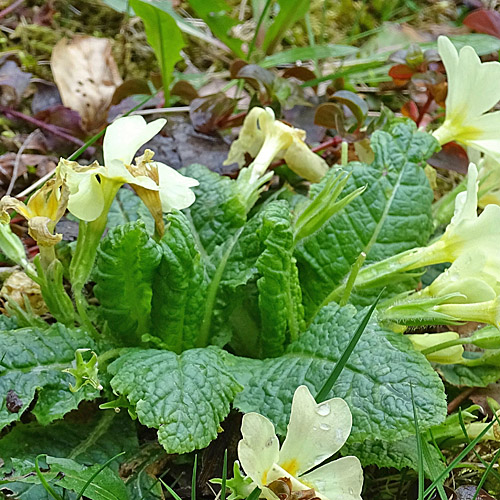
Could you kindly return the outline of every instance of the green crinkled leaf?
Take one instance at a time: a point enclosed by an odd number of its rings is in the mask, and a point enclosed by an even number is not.
[[[204,342],[203,338],[199,339],[201,326],[205,316],[208,287],[208,279],[206,275],[205,268],[191,231],[191,227],[185,216],[180,212],[176,211],[168,216],[169,226],[160,243],[161,251],[161,260],[153,281],[153,298],[151,315],[153,335],[159,339],[166,348],[178,353],[190,348],[197,346],[199,341]]]
[[[77,421],[62,420],[43,426],[35,422],[15,425],[12,430],[0,440],[0,457],[4,464],[0,469],[0,473],[11,473],[13,458],[34,464],[36,456],[40,454],[47,454],[60,457],[70,457],[80,463],[87,465],[106,462],[111,457],[125,450],[128,454],[118,459],[111,465],[117,470],[120,463],[133,455],[138,449],[138,442],[134,423],[125,412],[117,413],[110,411],[101,411],[96,415],[84,421]],[[120,433],[115,433],[113,429],[120,429]]]
[[[188,350],[179,355],[169,351],[151,350],[139,350],[125,354],[112,363],[108,369],[112,376],[111,385],[116,393],[126,396],[135,409],[140,422],[146,426],[158,429],[158,439],[168,453],[185,453],[207,446],[217,435],[219,424],[228,414],[232,400],[241,387],[228,371],[221,357],[222,351],[214,347]]]
[[[101,470],[101,465],[97,464],[86,467],[73,460],[65,458],[58,458],[49,456],[45,459],[50,468],[50,473],[57,473],[58,477],[54,483],[68,490],[79,494],[89,481],[85,491],[85,496],[91,500],[128,500],[129,498],[125,485],[116,472],[107,467]],[[95,475],[99,470],[99,474]]]
[[[409,381],[414,381],[414,397],[421,416],[420,427],[425,428],[442,422],[446,415],[446,400],[442,382],[423,355],[415,351],[408,339],[403,336],[384,329],[372,317],[329,396],[343,397],[350,406],[353,416],[353,425],[350,442],[361,442],[376,436],[383,440],[396,441],[414,433],[413,409]],[[236,397],[234,404],[244,412],[255,411],[267,416],[276,426],[279,434],[285,435],[294,390],[301,384],[306,384],[314,395],[318,392],[340,358],[366,311],[357,312],[353,306],[341,307],[331,304],[322,309],[308,329],[279,358],[263,360],[245,360],[241,358],[229,358],[230,368],[245,389]]]
[[[160,250],[157,244],[150,237],[142,221],[128,223],[110,230],[99,246],[94,277],[96,284],[94,291],[101,304],[99,310],[114,335],[125,345],[138,345],[141,340],[141,336],[149,330],[152,293],[152,281],[161,257]]]
[[[199,181],[200,185],[192,189],[197,197],[195,203],[184,212],[192,223],[198,239],[198,244],[203,255],[210,258],[215,248],[223,244],[240,228],[246,223],[246,206],[240,199],[235,181],[212,172],[202,165],[194,164],[184,170],[184,175],[195,178]]]
[[[99,413],[92,418],[84,420],[58,421],[43,427],[35,422],[27,424],[18,424],[5,436],[0,441],[0,459],[4,464],[0,469],[0,481],[7,479],[9,473],[15,477],[34,470],[35,459],[38,455],[43,454],[60,457],[70,457],[79,463],[86,465],[92,465],[98,463],[104,463],[110,458],[123,451],[128,453],[118,458],[109,465],[116,472],[122,462],[130,459],[138,452],[139,448],[135,425],[125,412],[117,413],[109,411]],[[46,498],[53,500],[50,496],[46,497],[46,491],[41,484],[28,484],[17,481],[10,481],[6,486],[24,500],[41,500]],[[52,484],[56,491],[62,494],[61,489]],[[68,499],[73,497],[66,494]],[[114,431],[120,428],[120,432]]]
[[[99,395],[98,391],[89,386],[74,394],[69,391],[69,384],[75,380],[71,375],[61,371],[71,366],[75,356],[75,350],[82,348],[93,348],[93,342],[82,330],[67,328],[60,324],[54,324],[48,329],[41,331],[35,328],[26,328],[9,331],[0,331],[0,429],[12,422],[17,421],[28,408],[38,392],[38,399],[32,411],[36,416],[39,422],[45,425],[76,408],[81,401],[94,399]],[[14,391],[16,396],[21,402],[18,412],[8,411],[6,401],[9,391]],[[13,397],[11,392],[9,398]]]
[[[293,234],[290,210],[287,201],[275,201],[266,204],[248,221],[233,247],[226,264],[220,284],[219,296],[223,306],[215,311],[214,329],[220,324],[233,330],[231,345],[237,353],[254,357],[266,357],[280,355],[283,351],[286,343],[293,339],[297,338],[299,330],[303,328],[303,310],[297,269],[293,255]]]
[[[260,333],[262,357],[270,357],[282,354],[284,350],[286,341],[290,338],[296,339],[303,324],[303,310],[301,299],[300,289],[297,285],[298,278],[293,253],[293,232],[290,220],[291,216],[287,202],[276,202],[268,205],[262,216],[263,223],[260,236],[265,248],[255,264],[261,277],[257,281],[258,299],[261,323]]]
[[[497,382],[500,378],[500,367],[498,366],[485,364],[477,366],[467,366],[458,364],[450,365],[444,365],[436,364],[435,367],[437,371],[441,374],[448,383],[456,386],[479,387],[485,387],[492,383]]]
[[[367,254],[365,265],[414,247],[426,244],[432,229],[431,206],[433,194],[423,169],[426,159],[439,147],[434,138],[428,134],[416,131],[416,126],[411,122],[397,122],[391,129],[391,133],[376,130],[370,142],[376,158],[372,164],[351,163],[344,168],[351,176],[343,192],[344,196],[365,185],[367,189],[333,217],[319,230],[298,244],[296,253],[307,318],[311,320],[321,307],[332,299],[328,296],[348,277],[352,265],[363,251]],[[355,297],[355,301],[364,305],[371,303],[374,292],[368,294],[368,298]],[[322,188],[318,185],[312,188],[312,197]]]
[[[372,465],[376,465],[379,467],[392,467],[400,470],[404,468],[410,468],[416,470],[418,465],[418,459],[416,438],[412,435],[403,440],[397,441],[383,441],[367,440],[361,443],[349,443],[343,447],[341,451],[343,455],[354,455],[359,458],[363,466]],[[440,455],[433,445],[429,445],[428,448],[435,464],[441,464],[444,470]],[[429,475],[430,471],[426,462],[424,462],[425,471]]]
[[[108,213],[107,227],[111,228],[131,222],[142,220],[146,225],[148,231],[151,235],[154,230],[154,220],[147,208],[142,201],[139,196],[129,189],[125,188],[121,188],[118,192],[113,201],[110,209]]]
[[[14,317],[10,317],[4,314],[0,314],[0,330],[12,330],[18,328],[17,321]]]

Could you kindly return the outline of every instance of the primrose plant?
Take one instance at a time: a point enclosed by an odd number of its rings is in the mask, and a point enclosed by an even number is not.
[[[428,244],[434,230],[433,193],[424,169],[428,158],[452,136],[466,144],[472,135],[454,136],[465,123],[456,113],[457,96],[470,91],[456,81],[462,57],[488,74],[498,66],[480,63],[469,48],[458,53],[444,40],[439,41],[450,80],[447,118],[434,135],[418,129],[412,121],[399,118],[370,136],[374,160],[330,167],[304,143],[305,132],[280,122],[269,109],[253,108],[248,114],[239,137],[230,148],[228,160],[242,167],[236,180],[221,176],[196,163],[178,172],[155,160],[150,149],[134,159],[138,149],[162,129],[164,119],[147,123],[138,116],[120,118],[108,127],[104,139],[104,162],[82,165],[61,158],[55,178],[24,203],[6,196],[0,203],[3,223],[9,222],[8,211],[14,210],[28,220],[28,229],[41,253],[30,263],[18,238],[4,225],[0,232],[1,249],[38,284],[50,314],[49,321],[7,296],[6,315],[0,317],[0,429],[16,424],[0,441],[0,476],[17,495],[29,480],[42,499],[40,476],[32,474],[39,453],[47,454],[41,477],[59,494],[70,476],[58,474],[63,464],[91,477],[95,471],[87,464],[103,459],[90,443],[103,442],[113,458],[109,474],[125,489],[122,498],[136,498],[138,489],[133,475],[125,486],[116,473],[119,464],[139,451],[134,420],[157,431],[158,441],[168,454],[185,454],[205,447],[218,436],[232,407],[244,413],[239,459],[231,485],[233,499],[258,487],[265,498],[306,494],[322,499],[361,498],[362,464],[396,467],[416,467],[414,406],[418,411],[421,435],[460,436],[460,427],[446,425],[447,403],[442,378],[455,385],[486,385],[500,377],[499,223],[499,206],[487,204],[477,216],[479,172],[470,164],[466,189],[455,197],[455,214],[442,235]],[[277,189],[268,166],[278,158],[311,184],[307,196],[286,185]],[[68,431],[66,416],[84,401],[95,401],[93,417],[83,424],[71,424],[71,439],[57,448],[41,445]],[[489,324],[464,338],[453,332],[426,333],[426,325],[459,323],[467,320]],[[63,241],[55,226],[67,209],[79,222],[79,235],[75,244]],[[324,403],[317,405],[310,393],[318,394],[333,371],[338,376]],[[350,341],[378,296],[380,301],[354,348]],[[494,97],[476,106],[478,129],[496,113],[483,114]],[[434,281],[422,274],[423,267],[450,264]],[[28,437],[42,447],[24,452],[15,444]],[[496,144],[479,139],[471,145],[494,151]],[[418,324],[425,333],[404,335],[407,326]],[[21,418],[30,411],[32,423],[21,423]],[[339,451],[345,457],[323,464]],[[120,428],[119,436],[108,431],[113,425]],[[429,285],[415,292],[421,280]],[[246,167],[245,153],[254,159]],[[281,448],[276,436],[286,436]],[[489,432],[482,439],[497,439]]]

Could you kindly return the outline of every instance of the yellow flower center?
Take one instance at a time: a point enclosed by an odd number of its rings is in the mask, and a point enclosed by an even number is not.
[[[299,465],[298,460],[294,458],[282,464],[281,465],[282,468],[287,471],[290,475],[295,476],[297,475],[299,469]]]

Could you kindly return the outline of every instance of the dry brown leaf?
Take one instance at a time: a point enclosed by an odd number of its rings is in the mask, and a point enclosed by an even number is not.
[[[111,55],[111,45],[109,40],[87,36],[76,36],[71,40],[63,39],[57,43],[52,52],[51,66],[55,82],[59,90],[64,105],[69,108],[78,111],[82,119],[82,126],[86,132],[91,133],[96,131],[105,123],[113,95],[116,89],[122,82],[116,63]]]
[[[42,297],[40,286],[32,280],[23,271],[14,271],[7,279],[4,283],[0,291],[2,298],[15,301],[23,310],[25,307],[24,296],[28,299],[32,309],[35,313],[41,315],[47,313],[47,307]]]

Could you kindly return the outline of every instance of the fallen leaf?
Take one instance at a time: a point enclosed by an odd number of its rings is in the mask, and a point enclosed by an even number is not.
[[[477,487],[472,485],[459,486],[455,491],[455,500],[472,500],[474,497],[478,500],[495,500],[495,498],[487,493],[484,489],[480,489],[478,495],[476,496]]]
[[[57,166],[57,158],[55,157],[38,154],[22,154],[19,158],[19,165],[17,173],[17,178],[27,173],[29,168],[34,168],[37,177],[42,177]],[[0,156],[0,185],[5,189],[9,184],[11,180],[14,167],[16,161],[17,153],[10,152]]]
[[[47,307],[42,297],[40,286],[36,283],[23,272],[21,271],[14,271],[7,279],[4,283],[0,291],[0,295],[7,300],[12,300],[18,303],[21,308],[25,309],[24,297],[26,296],[28,299],[32,309],[35,313],[41,315],[47,312]]]
[[[57,105],[61,105],[62,103],[61,97],[57,88],[53,83],[44,81],[40,81],[35,83],[37,89],[32,99],[31,106],[31,110],[33,115]]]
[[[11,60],[7,60],[0,68],[0,104],[3,106],[13,106],[19,103],[24,92],[30,81],[32,74],[28,73],[22,71],[15,62]]]
[[[51,66],[55,82],[59,90],[64,105],[78,112],[81,117],[83,130],[90,134],[99,130],[106,121],[109,108],[115,91],[122,83],[116,63],[111,55],[111,45],[109,40],[87,36],[77,36],[70,41],[65,38],[58,42],[52,51]]]
[[[493,413],[488,403],[488,398],[491,398],[495,400],[500,404],[500,383],[493,383],[483,388],[477,388],[470,394],[469,399],[476,404],[480,405],[484,412],[486,414],[490,417],[493,417]]]

